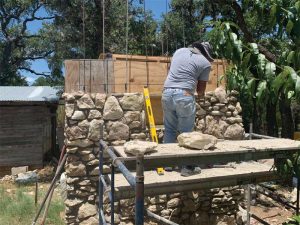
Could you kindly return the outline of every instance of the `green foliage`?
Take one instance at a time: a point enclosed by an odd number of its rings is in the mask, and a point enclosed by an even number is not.
[[[27,224],[31,224],[33,219],[36,214],[37,210],[34,203],[34,196],[27,194],[34,189],[29,186],[22,186],[16,190],[12,187],[7,188],[8,189],[17,191],[15,194],[6,192],[6,188],[2,187],[0,187],[0,208],[1,212],[0,217],[0,225],[12,225]],[[60,213],[64,210],[64,205],[62,201],[58,201],[57,199],[53,199],[49,209],[47,220],[47,224],[58,225],[63,225],[64,223],[63,219],[60,217]],[[42,199],[45,193],[40,191],[39,199]]]
[[[40,77],[36,79],[32,84],[32,86],[59,86],[57,85],[63,86],[63,79],[57,80],[54,81],[53,78],[44,77]]]
[[[300,152],[298,152],[292,155],[287,155],[287,158],[280,159],[275,159],[276,168],[279,175],[283,176],[284,177],[289,176],[293,176],[299,178],[300,178]]]
[[[208,33],[207,38],[212,42],[219,57],[223,57],[230,61],[234,66],[226,72],[228,88],[238,90],[241,94],[240,98],[244,113],[252,112],[250,121],[256,120],[256,118],[263,117],[263,121],[268,121],[267,106],[272,104],[275,109],[281,99],[289,102],[294,99],[300,100],[300,76],[299,49],[300,45],[298,43],[300,37],[299,28],[294,25],[300,21],[299,14],[300,1],[270,1],[242,1],[240,6],[243,11],[243,17],[245,21],[245,27],[241,28],[231,20],[225,20],[225,17],[219,20],[215,21],[213,30]],[[254,42],[249,42],[249,34],[246,38],[244,32],[252,33]],[[270,53],[275,56],[270,60],[264,53]],[[267,14],[271,16],[266,17]]]
[[[300,216],[293,216],[287,224],[284,225],[292,225],[299,224],[300,222]]]

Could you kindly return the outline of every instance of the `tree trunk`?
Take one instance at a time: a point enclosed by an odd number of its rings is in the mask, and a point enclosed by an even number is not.
[[[292,111],[290,106],[290,102],[288,101],[287,100],[283,94],[282,93],[279,103],[279,107],[281,115],[281,121],[282,125],[281,136],[283,138],[288,138],[293,139],[294,133],[294,123],[292,115]]]
[[[267,126],[267,135],[275,137],[279,136],[278,135],[278,128],[276,118],[276,104],[273,104],[270,99],[267,104],[266,118]]]

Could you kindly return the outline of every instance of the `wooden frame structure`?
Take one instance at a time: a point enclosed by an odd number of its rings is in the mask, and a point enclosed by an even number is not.
[[[102,54],[99,60],[93,59],[67,60],[65,62],[65,92],[69,93],[81,90],[90,93],[128,93],[143,92],[143,87],[147,85],[151,94],[160,95],[162,91],[164,82],[167,75],[171,60],[171,57],[149,56],[150,57],[143,56],[114,54],[112,57],[104,60]],[[225,73],[227,63],[223,60],[215,60],[212,64],[212,69],[207,87],[207,91],[212,91],[219,85],[220,79]]]

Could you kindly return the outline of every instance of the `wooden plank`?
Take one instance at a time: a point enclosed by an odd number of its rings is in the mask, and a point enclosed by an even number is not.
[[[180,147],[177,143],[165,144],[159,144],[155,151],[149,155],[145,156],[146,158],[157,157],[168,157],[172,156],[181,157],[186,155],[193,156],[216,155],[223,155],[232,152],[250,153],[251,152],[271,152],[283,150],[289,151],[290,150],[300,150],[300,141],[293,140],[280,138],[276,138],[271,140],[267,139],[247,140],[238,140],[234,141],[226,140],[219,140],[213,150],[196,150]],[[124,151],[124,147],[122,146],[115,147],[118,154],[122,157],[126,158],[130,158]]]
[[[105,80],[104,66],[105,66],[103,61],[93,60],[91,62],[91,90],[88,92],[95,93],[104,93],[104,84],[106,83]]]
[[[40,143],[39,145],[24,145],[20,146],[16,145],[8,146],[10,147],[1,146],[0,151],[0,166],[6,166],[27,165],[42,165],[43,160],[43,156],[41,151],[39,150],[43,148],[42,147]]]
[[[109,60],[106,60],[107,70],[106,68],[107,80],[107,93],[115,93],[115,81],[114,66],[114,62],[115,61],[107,59]]]
[[[106,84],[110,81],[114,87],[114,80],[112,75],[113,71],[113,60],[104,60],[82,59],[80,60],[66,60],[65,65],[66,69],[65,70],[66,77],[65,78],[65,92],[73,92],[81,90],[87,93],[104,93],[106,88],[107,90]]]
[[[148,84],[149,89],[150,93],[161,93],[163,89],[163,85],[166,78],[168,72],[168,68],[169,64],[164,60],[166,59],[161,60],[160,57],[153,57],[149,59],[147,67],[145,61],[145,57],[141,56],[132,56],[128,62],[129,76],[129,82],[127,79],[128,87],[127,92],[142,92],[144,86]],[[116,83],[119,86],[116,92],[125,92],[125,89],[121,86],[126,84],[126,61],[124,57],[120,55],[116,55],[115,60],[114,67]],[[216,60],[212,65],[212,69],[208,83],[206,91],[213,91],[217,87],[219,78],[224,74],[223,65],[221,60]],[[147,81],[147,68],[149,73],[149,78]]]
[[[50,118],[51,114],[47,106],[28,106],[24,107],[14,106],[8,107],[0,107],[1,111],[0,124],[0,165],[12,166],[21,165],[42,165],[43,161],[43,145],[48,145],[48,151],[49,149],[49,142],[51,145],[51,120]],[[45,128],[46,130],[46,136],[45,133]]]
[[[80,76],[79,83],[79,90],[86,92],[89,92],[91,88],[90,89],[91,73],[91,62],[92,61],[83,59],[79,61],[80,66],[79,67],[79,78]]]
[[[151,95],[153,96],[150,96],[152,108],[153,113],[155,121],[155,125],[161,125],[165,124],[163,122],[163,113],[161,101],[161,95],[155,96]]]
[[[272,181],[278,178],[274,172],[270,170],[270,166],[265,165],[258,163],[248,163],[244,162],[240,164],[236,164],[236,169],[232,168],[222,168],[202,169],[201,173],[199,174],[187,177],[182,177],[179,171],[174,171],[168,172],[166,171],[164,175],[159,175],[154,171],[148,171],[144,173],[145,183],[145,196],[151,196],[161,194],[182,192],[191,191],[197,191],[205,189],[225,187],[235,186],[244,184],[265,182],[268,181]],[[134,189],[132,189],[122,174],[116,174],[115,179],[115,193],[117,199],[122,199],[132,197],[135,195]],[[131,174],[135,176],[135,172]]]
[[[65,92],[67,93],[71,93],[76,91],[79,90],[79,82],[80,84],[79,77],[79,61],[77,60],[65,60],[64,65],[65,63]]]
[[[113,60],[65,60],[66,72],[66,91],[72,91],[83,90],[94,93],[107,91],[109,93],[142,92],[145,85],[148,85],[150,93],[158,94],[162,91],[164,82],[166,78],[171,58],[169,57],[163,57],[129,56],[115,54],[117,55],[113,55]],[[224,66],[228,65],[221,60],[216,60],[212,65],[212,70],[207,87],[207,91],[212,91],[217,87],[219,78],[224,74]],[[126,78],[126,67],[129,73]],[[106,83],[110,84],[105,88]]]

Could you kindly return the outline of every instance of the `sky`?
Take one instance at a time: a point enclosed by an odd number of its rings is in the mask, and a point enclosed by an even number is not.
[[[160,20],[162,15],[166,13],[166,10],[169,10],[169,4],[171,0],[145,0],[146,2],[145,1],[146,10],[152,11],[155,20]],[[46,61],[41,59],[42,60],[36,60],[32,62],[31,68],[35,71],[40,73],[45,72],[49,72],[49,69],[47,64]],[[36,33],[42,26],[42,21],[33,21],[29,23],[28,28],[32,33]],[[25,76],[29,84],[32,84],[39,76],[29,73],[31,72],[21,71],[21,74]],[[40,9],[37,13],[36,15],[39,16],[44,16],[46,15],[46,11],[44,9]],[[50,22],[52,21],[47,21]]]

